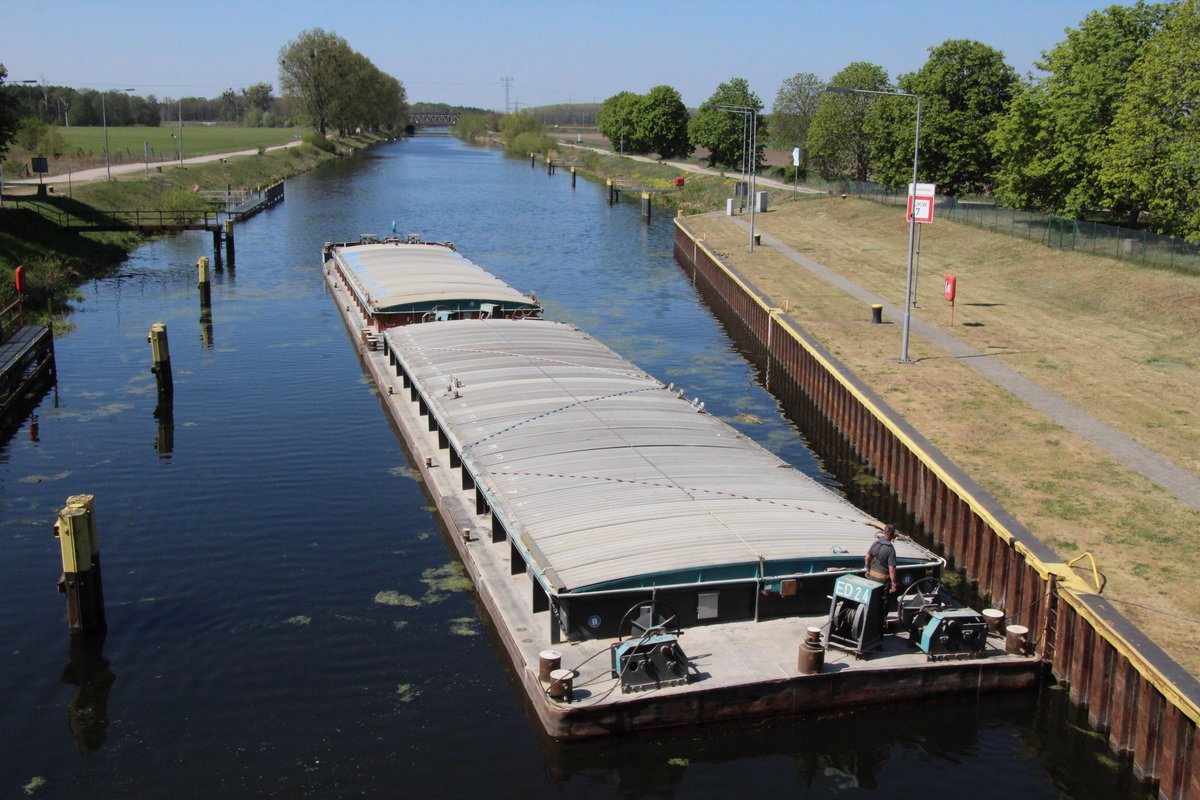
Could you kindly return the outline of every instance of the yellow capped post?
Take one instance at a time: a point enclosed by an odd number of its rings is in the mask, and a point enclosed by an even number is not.
[[[60,541],[62,573],[58,583],[59,590],[67,596],[68,624],[72,633],[91,633],[103,631],[106,625],[105,618],[97,536],[94,521],[94,498],[90,495],[79,495],[69,498],[65,507],[59,511],[54,529],[55,535]]]
[[[153,362],[151,368],[157,379],[158,390],[160,394],[169,394],[173,392],[173,387],[167,331],[165,323],[154,323],[148,335],[148,340],[151,345]]]

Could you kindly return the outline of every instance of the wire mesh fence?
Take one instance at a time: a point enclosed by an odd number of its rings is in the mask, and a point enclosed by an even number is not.
[[[936,216],[992,231],[1039,242],[1049,247],[1093,254],[1146,265],[1164,267],[1185,272],[1200,273],[1200,244],[1135,228],[1083,221],[1039,213],[1006,208],[992,202],[938,196]],[[907,201],[907,190],[889,189],[877,183],[852,181],[832,182],[808,180],[805,185],[832,193],[860,196],[880,203],[904,206]]]

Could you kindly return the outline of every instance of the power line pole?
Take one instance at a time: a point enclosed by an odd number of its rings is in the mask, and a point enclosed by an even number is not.
[[[511,77],[503,77],[499,80],[505,85],[505,114],[510,114],[509,91],[512,83],[514,79]]]

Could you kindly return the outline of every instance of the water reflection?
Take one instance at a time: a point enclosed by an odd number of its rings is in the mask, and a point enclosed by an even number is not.
[[[172,454],[174,449],[174,400],[173,393],[159,392],[158,399],[153,415],[157,422],[157,433],[155,441],[155,450],[160,456],[168,456]]]
[[[710,726],[701,731],[623,737],[611,740],[562,744],[538,737],[548,779],[574,794],[587,795],[585,787],[603,785],[620,797],[728,797],[738,783],[776,796],[835,797],[878,791],[889,797],[1020,797],[1024,800],[1066,797],[1150,798],[1152,794],[1134,781],[1123,766],[1100,756],[1097,739],[1072,723],[1069,706],[1062,704],[1062,691],[984,698],[975,703],[937,702],[870,713],[849,713],[800,721]],[[1029,763],[1035,753],[1051,760],[1049,771]]]
[[[74,737],[76,747],[80,753],[87,753],[97,750],[104,744],[109,726],[108,700],[110,691],[116,679],[109,662],[102,654],[106,634],[75,634],[70,637],[69,660],[63,671],[61,681],[76,687],[69,705],[69,727]]]

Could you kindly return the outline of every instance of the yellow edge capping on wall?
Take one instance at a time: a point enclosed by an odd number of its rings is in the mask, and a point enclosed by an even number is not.
[[[677,226],[724,271],[757,304],[812,357],[824,366],[828,372],[898,438],[961,499],[977,514],[1045,580],[1054,574],[1063,598],[1119,653],[1126,658],[1143,677],[1195,723],[1200,724],[1200,706],[1178,691],[1174,684],[1145,661],[1137,649],[1081,601],[1081,597],[1098,594],[1064,562],[1046,563],[1033,554],[967,491],[935,463],[926,452],[892,422],[877,405],[846,380],[842,372],[821,353],[813,349],[798,332],[791,320],[782,318],[780,309],[763,303],[756,289],[731,270],[719,256],[676,219]]]

